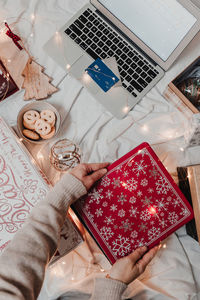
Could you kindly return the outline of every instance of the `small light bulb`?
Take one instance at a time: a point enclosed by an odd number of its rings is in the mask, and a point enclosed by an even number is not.
[[[33,37],[35,35],[32,33],[31,32],[30,37]]]
[[[91,78],[86,71],[85,73],[84,71],[83,77],[82,77],[84,82],[86,83],[90,83],[91,82]]]
[[[112,77],[113,81],[115,81],[115,77]]]
[[[182,147],[180,147],[180,151],[182,151],[183,153],[184,149],[183,147]]]
[[[73,281],[76,279],[72,276],[71,279]]]
[[[128,185],[124,182],[121,182],[122,186],[125,187]]]
[[[8,61],[9,64],[11,61],[11,59],[6,60]]]
[[[163,248],[166,248],[166,244],[163,244]]]
[[[130,107],[128,105],[123,108],[123,112],[126,113],[130,110]]]
[[[31,14],[31,19],[34,20],[35,20],[35,15],[33,14]]]
[[[64,261],[61,263],[64,265],[67,263]]]
[[[43,155],[39,152],[37,155],[38,160],[39,159],[43,159]]]
[[[100,269],[101,273],[102,272],[106,271],[104,269]]]
[[[152,205],[149,209],[149,212],[152,214],[156,214],[156,210]]]
[[[148,126],[144,125],[143,124],[142,129],[143,131],[147,132],[148,130]]]
[[[57,31],[54,33],[57,35],[60,33]]]
[[[69,64],[68,65],[67,63],[66,68],[68,71],[71,67],[71,65]]]

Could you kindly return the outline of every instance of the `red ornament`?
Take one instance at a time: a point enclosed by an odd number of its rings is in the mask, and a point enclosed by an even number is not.
[[[6,33],[13,41],[17,47],[18,47],[20,51],[23,49],[19,43],[17,42],[21,40],[19,36],[13,33],[7,23],[5,21],[5,25],[8,29]]]

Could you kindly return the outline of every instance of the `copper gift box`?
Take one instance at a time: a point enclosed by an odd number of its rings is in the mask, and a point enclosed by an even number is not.
[[[193,115],[192,114],[200,113],[200,57],[199,57],[194,61],[179,74],[174,80],[169,83],[163,94],[165,98],[171,102],[182,112],[189,118]],[[192,84],[191,80],[191,78],[189,82],[189,77],[191,73],[196,70],[199,66],[198,80],[196,76],[196,81],[192,82],[195,84]],[[191,100],[189,93],[185,92],[183,95],[183,89],[185,89],[185,91],[189,90],[192,94],[193,98],[199,98],[199,103]]]
[[[192,201],[193,209],[195,218],[196,228],[199,244],[200,242],[200,165],[197,165],[193,166],[189,166],[188,169],[188,176],[189,180],[190,190]]]
[[[190,222],[186,224],[186,230],[188,235],[189,235],[200,243],[200,165],[191,165],[193,166],[183,167],[177,167],[178,183],[179,187],[184,195],[192,206],[193,208],[194,215],[194,219],[190,221]]]

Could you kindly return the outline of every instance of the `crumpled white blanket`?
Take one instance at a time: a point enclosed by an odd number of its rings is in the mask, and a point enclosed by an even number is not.
[[[61,138],[66,137],[81,145],[83,161],[90,162],[108,161],[112,162],[145,140],[150,143],[164,164],[173,173],[177,166],[199,162],[198,152],[199,146],[192,150],[180,151],[181,147],[185,148],[184,134],[188,127],[188,120],[175,108],[163,98],[162,93],[169,82],[192,61],[198,56],[200,51],[199,33],[185,50],[164,77],[123,120],[118,120],[113,117],[74,79],[68,75],[50,58],[46,55],[42,48],[46,41],[82,6],[88,1],[82,0],[0,0],[0,19],[12,23],[19,17],[17,25],[22,36],[26,37],[29,50],[38,62],[46,68],[45,72],[54,79],[53,83],[59,87],[59,91],[47,100],[60,111],[62,122],[62,128],[59,135],[51,143],[33,147],[30,143],[26,145],[44,172],[48,175],[50,180],[55,183],[61,175],[50,166],[48,158],[49,150],[52,143]],[[124,298],[139,299],[143,300],[150,299],[158,300],[173,299],[181,300],[198,299],[196,294],[200,289],[200,251],[199,244],[186,234],[184,227],[165,241],[166,248],[162,248],[144,274],[130,285],[124,294]],[[106,269],[110,267],[108,262],[93,242],[89,239],[90,246],[85,242],[74,251],[67,255],[51,268],[47,269],[45,280],[39,300],[54,299],[66,291],[69,299],[87,299],[92,290],[94,275],[104,276],[100,269]],[[25,103],[23,99],[24,90],[22,90],[0,104],[0,113],[8,122],[12,126],[16,126],[17,113]]]

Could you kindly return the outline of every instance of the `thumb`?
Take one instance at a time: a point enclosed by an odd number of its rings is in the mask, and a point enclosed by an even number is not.
[[[95,182],[105,175],[107,173],[107,169],[103,168],[104,169],[100,169],[94,172],[90,175],[93,181],[94,182]]]
[[[130,254],[129,253],[129,257],[133,263],[135,263],[144,255],[147,250],[147,247],[145,246],[138,248]]]

